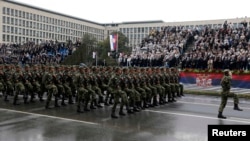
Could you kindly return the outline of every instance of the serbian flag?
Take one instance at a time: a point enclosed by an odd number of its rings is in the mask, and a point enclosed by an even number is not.
[[[118,34],[112,34],[114,35],[110,35],[110,45],[111,51],[117,51],[118,47]]]

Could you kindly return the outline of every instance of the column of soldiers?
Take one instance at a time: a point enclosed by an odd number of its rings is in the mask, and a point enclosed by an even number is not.
[[[102,102],[106,106],[112,105],[111,118],[118,118],[116,111],[117,104],[120,104],[119,115],[125,117],[124,106],[128,114],[132,114],[138,112],[147,108],[165,104],[171,102],[175,102],[177,97],[183,96],[183,85],[179,83],[179,76],[177,68],[161,68],[157,67],[142,68],[138,67],[134,68],[106,67],[94,67],[72,66],[62,66],[64,65],[52,66],[37,65],[31,66],[27,65],[23,67],[11,65],[0,65],[0,90],[3,93],[4,101],[9,101],[9,97],[13,96],[13,105],[19,105],[20,103],[19,97],[23,96],[23,101],[25,104],[35,102],[36,96],[42,103],[47,95],[45,106],[46,109],[51,109],[52,98],[54,98],[54,107],[66,106],[67,104],[72,104],[76,103],[77,107],[77,112],[80,113],[98,108],[102,108]],[[60,100],[62,104],[58,104]]]

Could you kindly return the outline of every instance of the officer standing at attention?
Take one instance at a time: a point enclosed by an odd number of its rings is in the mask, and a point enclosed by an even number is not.
[[[229,97],[233,97],[234,99],[234,110],[242,111],[243,110],[238,107],[239,100],[238,97],[235,93],[230,92],[232,78],[232,74],[230,70],[227,69],[224,71],[224,75],[222,79],[220,85],[221,83],[222,88],[221,97],[221,103],[219,109],[218,118],[221,118],[226,119],[226,118],[222,113],[227,103],[228,96]]]

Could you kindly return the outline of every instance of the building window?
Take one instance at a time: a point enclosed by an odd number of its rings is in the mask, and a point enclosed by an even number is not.
[[[10,37],[11,36],[7,35],[7,40],[5,41],[9,42],[10,41]]]
[[[15,38],[15,42],[17,42],[18,37],[16,35]]]
[[[11,18],[11,24],[14,25],[14,18]]]
[[[19,28],[15,27],[15,34],[18,34],[18,29]]]
[[[26,21],[26,27],[29,27],[29,23],[30,22]]]
[[[34,14],[30,13],[29,19],[32,20],[33,16],[33,15]]]
[[[26,12],[26,19],[29,19],[29,14],[30,13]]]
[[[25,18],[25,13],[26,12],[22,11],[22,18]]]
[[[18,19],[15,19],[15,25],[18,25]]]
[[[5,8],[4,6],[2,10],[4,11],[2,11],[4,15],[5,13],[6,15],[6,7]]]
[[[10,31],[10,26],[7,26],[7,33],[11,32]]]
[[[21,17],[22,13],[22,11],[18,11],[19,13],[19,17]]]
[[[3,25],[3,32],[6,32],[6,27],[7,26]]]
[[[15,36],[11,35],[11,42],[14,42],[14,37]]]
[[[7,24],[10,24],[10,19],[11,18],[7,17]]]
[[[14,27],[11,27],[11,33],[14,33]]]
[[[10,15],[10,8],[7,8],[7,15]]]
[[[14,16],[14,9],[11,9],[11,16]]]
[[[18,17],[18,10],[15,10],[15,17]]]
[[[4,16],[2,17],[3,23],[6,23],[6,17]]]
[[[3,34],[2,39],[2,41],[5,41],[6,40],[6,36],[7,35]]]
[[[39,21],[39,15],[36,15],[36,20]]]

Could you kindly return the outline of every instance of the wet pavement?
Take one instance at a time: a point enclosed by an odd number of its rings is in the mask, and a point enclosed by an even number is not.
[[[156,107],[147,109],[138,113],[124,116],[117,119],[110,119],[111,107],[105,107],[101,109],[97,109],[80,114],[76,112],[76,105],[69,105],[65,107],[55,108],[47,110],[43,107],[45,103],[38,102],[29,104],[23,104],[16,106],[14,106],[10,103],[3,102],[3,98],[0,98],[0,141],[86,141],[167,141],[207,141],[207,126],[213,124],[250,124],[250,100],[240,99],[240,106],[244,111],[241,112],[233,110],[233,106],[232,99],[229,99],[228,104],[224,111],[224,115],[228,117],[227,119],[218,119],[217,114],[220,98],[212,96],[202,96],[186,95],[185,97],[179,98],[176,103],[170,103]]]

